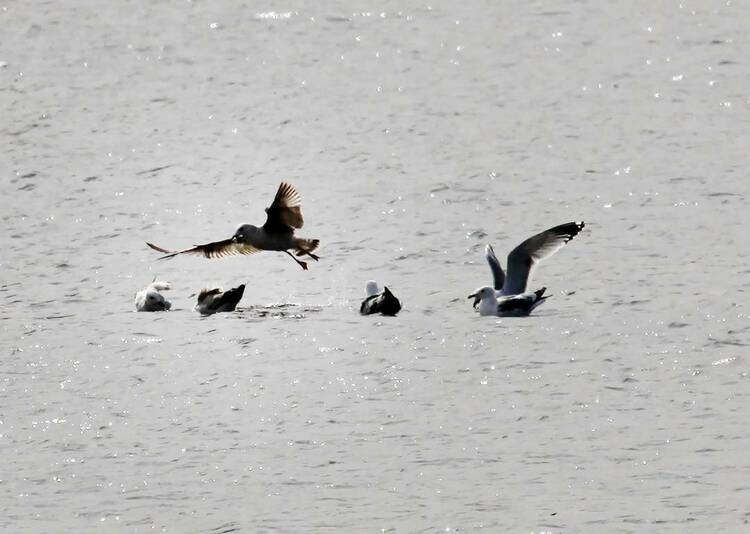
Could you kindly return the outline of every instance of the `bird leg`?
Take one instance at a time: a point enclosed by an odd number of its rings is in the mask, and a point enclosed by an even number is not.
[[[305,255],[307,255],[314,259],[315,261],[319,261],[319,257],[316,255],[312,253],[312,251],[300,247],[296,247],[296,256],[299,257]]]
[[[302,270],[308,270],[307,263],[299,260],[287,250],[282,251],[287,254],[297,263],[304,269]]]

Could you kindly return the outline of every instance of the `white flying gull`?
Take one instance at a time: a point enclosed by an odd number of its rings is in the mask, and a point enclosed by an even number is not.
[[[535,300],[532,296],[539,292],[526,293],[529,279],[533,270],[537,264],[555,253],[578,234],[585,226],[585,222],[570,222],[551,228],[529,238],[523,242],[510,252],[507,259],[507,275],[503,270],[491,246],[486,245],[485,256],[493,275],[493,283],[495,291],[494,297],[499,298],[520,295],[527,295],[529,300],[533,300],[533,307],[530,307],[529,312],[544,301],[540,294]],[[480,302],[479,290],[468,298],[475,298],[474,307]]]
[[[169,290],[171,286],[168,282],[158,281],[155,280],[145,288],[137,293],[135,297],[135,306],[137,311],[144,312],[165,311],[171,309],[171,303],[164,298],[158,291]]]
[[[284,252],[294,259],[303,269],[307,270],[307,263],[296,258],[289,250],[295,252],[297,257],[307,255],[317,261],[319,257],[313,253],[319,246],[319,240],[295,237],[295,230],[303,227],[304,222],[299,194],[291,184],[282,181],[271,205],[266,209],[267,217],[265,224],[260,228],[246,223],[239,227],[231,238],[175,251],[147,243],[150,248],[167,254],[160,259],[170,258],[180,254],[190,254],[213,258],[231,255],[244,255],[253,254],[264,250]]]
[[[243,296],[245,285],[244,284],[224,292],[222,288],[208,288],[204,289],[200,292],[194,309],[202,314],[207,315],[220,312],[227,312],[234,311],[237,305]]]
[[[360,312],[363,316],[378,313],[393,316],[397,314],[401,309],[401,305],[399,301],[386,286],[381,294],[376,282],[371,280],[367,282],[366,291],[366,299],[361,303]]]

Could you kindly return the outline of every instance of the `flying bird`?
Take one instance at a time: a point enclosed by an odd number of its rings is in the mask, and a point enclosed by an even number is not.
[[[225,291],[220,287],[203,289],[198,296],[197,302],[194,309],[204,315],[208,315],[220,312],[229,312],[234,311],[237,305],[243,296],[245,285],[243,284],[235,288]]]
[[[376,282],[371,280],[367,283],[366,290],[366,299],[361,303],[360,310],[361,315],[368,315],[378,313],[384,315],[395,316],[401,309],[401,305],[399,301],[386,286],[381,294]]]
[[[497,258],[491,245],[486,245],[485,256],[493,275],[494,297],[500,298],[518,295],[535,295],[536,293],[526,293],[529,279],[534,268],[543,260],[551,256],[577,235],[585,226],[585,222],[569,222],[546,230],[527,239],[510,252],[507,258],[507,275],[503,270]],[[474,304],[475,308],[482,298],[477,290],[470,298],[475,298]],[[536,308],[543,300],[540,294],[539,299],[534,301]]]
[[[244,224],[237,229],[231,238],[176,251],[163,248],[151,243],[146,243],[151,249],[167,254],[160,259],[170,258],[180,254],[190,254],[212,259],[231,255],[248,255],[263,251],[280,251],[286,253],[305,270],[308,270],[307,263],[296,258],[306,255],[318,261],[319,257],[313,253],[319,246],[319,240],[302,238],[295,235],[295,229],[303,228],[304,222],[299,194],[291,184],[282,181],[271,205],[266,209],[267,219],[263,226],[259,227],[249,224]],[[290,252],[291,249],[297,257]]]

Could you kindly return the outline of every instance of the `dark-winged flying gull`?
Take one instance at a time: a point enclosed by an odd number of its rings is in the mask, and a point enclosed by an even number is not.
[[[266,250],[284,252],[297,262],[303,269],[307,270],[307,263],[296,258],[289,250],[294,251],[297,257],[307,255],[317,261],[319,257],[313,253],[319,246],[319,240],[295,237],[295,229],[303,228],[304,222],[300,197],[294,186],[282,181],[271,205],[266,209],[267,217],[265,224],[261,228],[246,223],[239,227],[231,238],[176,251],[163,248],[148,242],[150,248],[167,254],[160,259],[170,258],[180,254],[191,254],[211,258],[216,258],[232,255],[247,255]]]

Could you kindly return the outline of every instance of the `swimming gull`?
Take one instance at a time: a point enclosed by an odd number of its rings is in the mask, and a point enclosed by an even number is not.
[[[231,255],[244,255],[253,254],[264,250],[285,252],[306,271],[307,263],[296,258],[289,250],[293,250],[297,257],[307,255],[317,261],[319,257],[313,253],[319,246],[319,240],[295,237],[295,230],[303,227],[304,221],[299,194],[291,183],[281,182],[271,206],[266,208],[267,220],[261,228],[246,223],[239,227],[231,238],[176,251],[166,249],[150,243],[146,243],[150,248],[167,254],[160,259],[170,258],[180,254],[190,254],[213,258]]]
[[[203,289],[198,296],[197,302],[194,309],[202,314],[207,315],[220,312],[227,312],[234,311],[237,305],[243,296],[245,285],[243,284],[235,288],[225,291],[220,287]]]
[[[371,280],[367,282],[366,291],[366,299],[361,303],[360,312],[363,316],[377,313],[384,315],[395,316],[401,309],[401,305],[399,301],[386,286],[381,294],[376,282]]]
[[[514,316],[527,316],[538,306],[542,304],[550,296],[543,296],[546,289],[544,287],[534,292],[525,293],[497,298],[495,289],[491,287],[485,286],[467,298],[475,298],[475,308],[478,301],[480,315],[485,316],[499,316],[503,317]]]
[[[507,259],[508,271],[506,276],[497,258],[491,245],[486,245],[485,256],[493,275],[493,284],[496,291],[495,296],[498,298],[526,293],[529,279],[534,268],[543,260],[551,256],[572,239],[585,227],[585,223],[581,221],[562,224],[544,231],[529,238],[512,250]],[[480,299],[477,295],[474,305],[476,306]]]
[[[137,311],[144,312],[165,311],[171,309],[171,303],[164,298],[158,291],[169,290],[171,286],[168,282],[155,280],[145,288],[135,294],[135,306]]]

